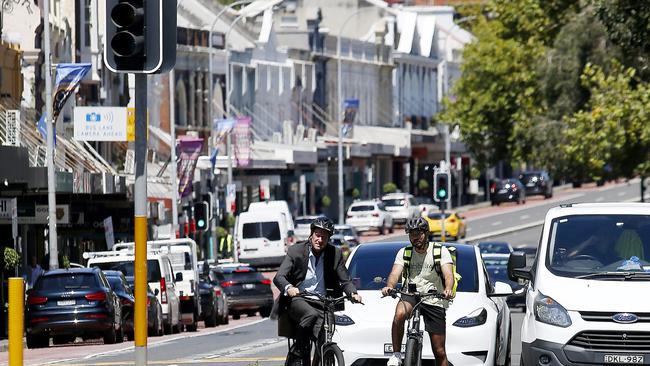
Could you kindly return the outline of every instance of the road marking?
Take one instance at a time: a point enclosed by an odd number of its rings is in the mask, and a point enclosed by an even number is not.
[[[500,221],[496,221],[490,224],[493,226],[497,226],[502,224],[502,222]]]
[[[287,340],[283,337],[275,337],[277,338],[272,338],[260,340],[240,345],[236,348],[232,348],[221,350],[220,352],[207,354],[201,356],[196,358],[205,359],[209,359],[220,358],[237,354],[245,353],[252,350],[258,351],[259,350],[270,346],[274,346]]]
[[[521,221],[522,220],[525,220],[530,218],[530,215],[525,215],[527,214],[520,216]]]
[[[224,364],[233,363],[278,362],[283,362],[286,360],[286,356],[263,356],[259,357],[235,357],[214,359],[192,360],[188,359],[186,360],[148,360],[147,365],[162,365],[169,366],[171,361],[177,365],[186,364],[210,364],[215,363]],[[135,365],[134,361],[113,361],[109,362],[84,363],[83,366],[110,366]],[[69,363],[71,364],[58,364],[58,366],[80,366],[81,364]]]
[[[620,192],[616,195],[621,196],[627,195],[625,194],[628,192],[623,191]]]
[[[603,197],[599,197],[594,200],[596,202],[600,202],[604,201],[605,198]]]

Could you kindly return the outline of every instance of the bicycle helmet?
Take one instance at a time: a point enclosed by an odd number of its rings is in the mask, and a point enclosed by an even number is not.
[[[421,231],[428,232],[429,228],[429,226],[427,222],[424,218],[420,217],[416,218],[407,220],[405,227],[406,234],[412,231]]]
[[[328,218],[326,217],[320,217],[313,220],[310,226],[311,233],[313,233],[315,229],[319,228],[324,230],[328,232],[330,236],[332,236],[334,232],[334,225],[332,221]]]

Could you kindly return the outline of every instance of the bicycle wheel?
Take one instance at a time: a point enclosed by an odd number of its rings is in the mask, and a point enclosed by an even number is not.
[[[405,359],[403,365],[406,366],[419,366],[419,359],[421,355],[420,350],[420,346],[421,346],[416,338],[409,338],[406,344]]]
[[[314,359],[314,365],[319,366],[344,366],[344,360],[343,353],[339,347],[335,344],[331,344],[324,349],[323,356],[323,365],[320,365],[320,359]]]

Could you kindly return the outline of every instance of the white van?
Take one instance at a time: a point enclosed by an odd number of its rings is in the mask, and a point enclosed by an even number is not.
[[[253,266],[278,266],[282,261],[286,253],[287,247],[290,245],[289,240],[287,224],[283,213],[277,212],[255,211],[257,212],[243,212],[239,214],[236,226],[235,235],[235,247],[237,251],[239,261],[246,262]]]
[[[266,201],[254,202],[250,203],[248,208],[248,212],[278,212],[284,215],[283,217],[286,223],[287,230],[293,231],[295,230],[294,226],[293,217],[288,205],[286,201],[282,200],[277,200],[273,201]]]
[[[173,332],[176,333],[181,330],[180,301],[176,293],[176,281],[177,277],[174,273],[171,262],[167,254],[157,251],[149,251],[147,254],[147,261],[148,283],[152,290],[156,295],[162,307],[164,331],[168,334]],[[87,268],[97,267],[103,270],[117,270],[123,272],[126,277],[134,277],[134,254],[132,250],[124,250],[120,251],[92,252],[83,252],[83,258],[87,260]]]
[[[196,244],[194,240],[187,238],[179,239],[147,241],[148,250],[158,250],[167,254],[171,262],[174,273],[181,273],[183,277],[176,281],[175,291],[180,300],[181,314],[181,320],[187,327],[187,331],[196,331],[199,316],[201,313],[200,305],[198,264]],[[117,251],[125,249],[129,250],[133,250],[134,243],[118,243],[113,246],[113,250]]]
[[[521,330],[522,348],[520,365],[567,365],[650,364],[650,213],[650,203],[604,203],[599,204],[570,204],[550,209],[546,216],[536,257],[532,266],[527,266],[524,254],[517,251],[511,255],[508,265],[509,276],[514,280],[529,280],[526,290],[526,311]]]

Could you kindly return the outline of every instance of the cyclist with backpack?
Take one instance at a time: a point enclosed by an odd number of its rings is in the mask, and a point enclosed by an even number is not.
[[[445,299],[430,297],[424,300],[420,310],[425,322],[425,330],[429,333],[433,352],[437,366],[448,366],[445,347],[446,322],[445,318],[450,299],[454,296],[457,279],[454,273],[454,269],[452,255],[448,249],[440,244],[428,241],[429,226],[426,220],[421,218],[407,220],[405,230],[409,237],[410,244],[398,251],[391,272],[388,277],[387,284],[381,291],[387,297],[401,279],[403,288],[407,288],[408,283],[415,284],[418,292],[426,293],[432,290],[440,291]],[[403,338],[405,320],[409,318],[415,302],[407,296],[403,296],[397,305],[391,329],[393,349],[393,354],[388,361],[387,366],[401,366],[401,343]]]

